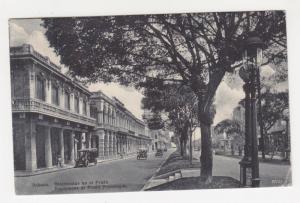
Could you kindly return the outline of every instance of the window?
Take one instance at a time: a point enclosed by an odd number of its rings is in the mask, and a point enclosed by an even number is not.
[[[66,91],[64,95],[65,107],[66,109],[70,110],[70,94],[67,92]]]
[[[86,101],[84,99],[82,107],[84,109],[82,111],[85,116],[87,113],[86,109],[87,107]]]
[[[76,97],[74,99],[74,106],[75,112],[79,113],[79,99],[80,98]]]
[[[90,106],[90,116],[93,118],[97,119],[98,123],[100,123],[99,119],[97,117],[98,114],[97,109],[96,107]]]
[[[57,86],[53,85],[52,86],[51,90],[52,98],[52,104],[59,105],[59,90]]]
[[[36,85],[36,98],[41,100],[45,101],[45,82],[42,78],[38,77],[37,76]]]

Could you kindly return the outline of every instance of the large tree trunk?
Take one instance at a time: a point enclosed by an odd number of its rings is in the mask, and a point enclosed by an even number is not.
[[[190,157],[189,155],[190,163],[192,165],[193,158],[193,154],[192,139],[192,130],[190,130],[189,133],[189,151],[190,149],[189,153]]]
[[[201,166],[201,177],[205,178],[206,182],[211,182],[212,176],[213,159],[212,154],[212,149],[211,130],[211,124],[207,123],[201,123],[201,154],[200,158]]]
[[[184,156],[184,151],[183,140],[184,139],[180,138],[180,155],[183,156]]]
[[[212,172],[213,162],[212,149],[211,128],[213,117],[213,112],[210,105],[206,106],[205,107],[204,102],[203,103],[204,98],[201,94],[199,95],[198,96],[198,119],[200,124],[201,132],[201,154],[200,159],[201,167],[201,171],[200,175],[204,179],[206,183],[210,183],[212,180]]]
[[[187,153],[187,148],[186,143],[187,145],[187,141],[185,138],[183,141],[183,157],[186,157]]]

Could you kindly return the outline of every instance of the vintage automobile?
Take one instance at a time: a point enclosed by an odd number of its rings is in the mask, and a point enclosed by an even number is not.
[[[140,159],[147,159],[147,153],[148,153],[147,149],[142,149],[144,148],[140,149],[137,151],[137,157],[138,161]]]
[[[78,157],[75,161],[75,167],[79,167],[82,166],[86,167],[90,164],[88,163],[94,163],[95,165],[97,164],[97,160],[96,158],[98,154],[96,148],[85,148],[87,149],[82,149],[78,150]]]
[[[161,149],[157,149],[156,154],[155,152],[155,157],[162,157],[163,155],[163,150]]]

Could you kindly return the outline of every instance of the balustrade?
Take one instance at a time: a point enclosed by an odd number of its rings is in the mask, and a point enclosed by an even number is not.
[[[24,98],[20,99],[13,99],[12,108],[12,112],[27,112],[25,111],[34,112],[49,114],[55,117],[55,116],[62,117],[67,120],[71,120],[75,122],[81,123],[94,126],[96,125],[96,119],[92,118],[82,115],[77,114],[60,108],[60,107],[49,104],[44,102],[37,99],[33,99]]]

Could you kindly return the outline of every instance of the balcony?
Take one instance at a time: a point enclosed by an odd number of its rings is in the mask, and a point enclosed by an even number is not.
[[[90,126],[96,126],[96,120],[93,118],[82,115],[77,114],[61,108],[57,106],[50,104],[44,102],[36,99],[28,98],[24,98],[20,99],[12,99],[12,112],[15,113],[25,113],[27,112],[38,113],[65,120]]]

